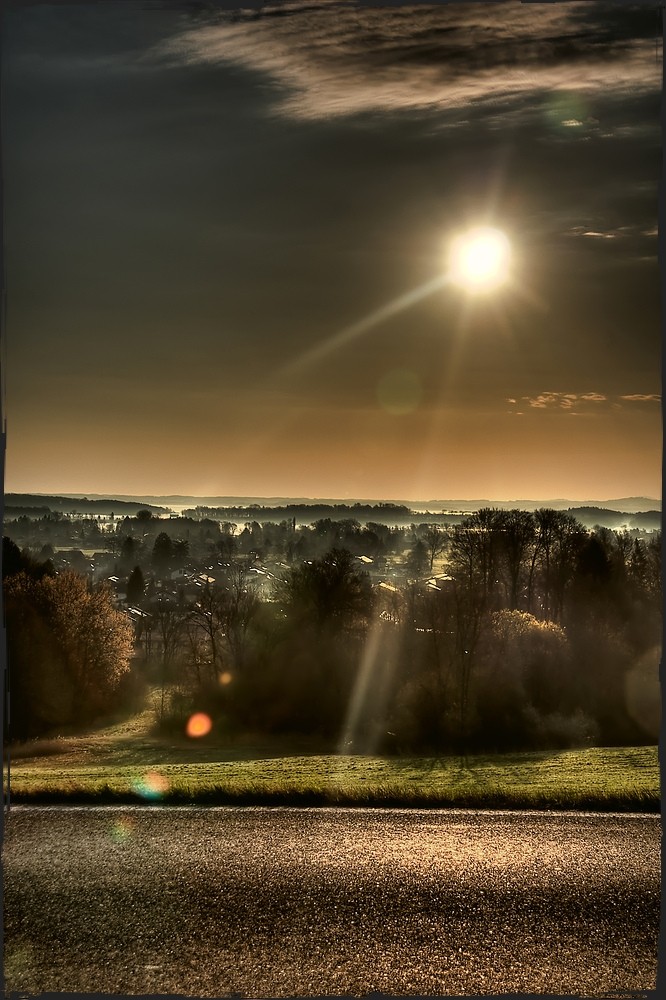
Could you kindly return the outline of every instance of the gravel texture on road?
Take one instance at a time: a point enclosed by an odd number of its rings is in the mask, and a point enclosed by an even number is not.
[[[391,995],[465,995],[537,993],[592,996],[655,988],[660,910],[660,816],[411,810],[211,808],[13,808],[6,819],[3,851],[6,991],[34,994],[50,991],[224,997],[349,996],[380,992]]]

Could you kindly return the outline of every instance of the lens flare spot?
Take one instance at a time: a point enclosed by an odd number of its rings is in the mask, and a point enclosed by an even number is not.
[[[192,715],[188,721],[186,728],[187,735],[194,738],[202,737],[208,734],[212,728],[212,720],[206,713],[200,712]]]
[[[416,373],[407,369],[395,369],[385,374],[379,382],[377,388],[377,398],[381,406],[390,413],[396,415],[403,415],[414,411],[420,403],[423,393],[421,382]]]
[[[123,817],[113,823],[110,830],[111,839],[118,844],[124,843],[131,835],[134,827],[134,823],[132,819],[127,817]]]
[[[148,771],[143,777],[133,783],[132,787],[134,791],[142,797],[148,800],[155,800],[160,798],[169,790],[169,783],[165,776],[156,771]]]
[[[230,684],[233,678],[231,673],[228,671],[223,671],[219,676],[219,683],[224,686]]]
[[[574,124],[582,126],[590,112],[587,104],[579,95],[572,91],[559,91],[550,95],[546,100],[544,110],[546,120],[551,127],[564,133]]]

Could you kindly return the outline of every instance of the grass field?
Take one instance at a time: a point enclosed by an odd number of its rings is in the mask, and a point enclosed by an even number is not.
[[[351,756],[312,752],[295,746],[240,743],[221,745],[194,741],[173,743],[149,738],[144,715],[128,723],[72,740],[41,741],[13,749],[10,784],[11,803],[160,803],[438,807],[553,809],[660,812],[658,747],[606,748],[484,756],[434,758]]]

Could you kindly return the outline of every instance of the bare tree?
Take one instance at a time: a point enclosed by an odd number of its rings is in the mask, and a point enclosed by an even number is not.
[[[151,606],[151,610],[153,621],[153,631],[158,642],[160,651],[161,685],[160,718],[164,716],[165,692],[167,681],[172,680],[173,665],[180,647],[185,635],[185,628],[188,616],[187,610],[160,595]]]
[[[518,608],[521,585],[527,578],[528,574],[529,556],[533,550],[536,534],[535,520],[531,512],[517,509],[506,511],[499,511],[497,517],[497,522],[500,533],[500,544],[501,560],[507,595],[507,602],[509,609],[514,610]]]
[[[528,580],[528,611],[537,610],[538,615],[548,620],[559,621],[562,616],[565,592],[574,575],[577,556],[587,535],[578,521],[570,514],[549,508],[539,508],[534,514],[536,533]],[[540,583],[541,605],[539,609],[534,609],[534,592],[536,584]]]
[[[501,512],[496,509],[484,508],[466,518],[453,528],[449,552],[449,571],[459,587],[466,593],[475,594],[477,602],[484,609],[495,602],[499,570],[501,526],[499,516]]]
[[[434,562],[437,557],[446,551],[449,541],[449,537],[446,531],[439,525],[433,523],[427,525],[420,535],[426,546],[429,559],[429,565],[430,573],[433,573]]]
[[[235,562],[229,571],[227,587],[218,594],[221,621],[227,645],[235,668],[242,669],[244,665],[247,644],[248,632],[261,607],[261,602],[257,594],[248,584],[244,564]]]
[[[202,589],[199,601],[190,612],[190,621],[205,638],[208,647],[210,675],[213,680],[217,678],[221,650],[220,645],[224,631],[225,617],[219,589],[214,587],[207,582]]]

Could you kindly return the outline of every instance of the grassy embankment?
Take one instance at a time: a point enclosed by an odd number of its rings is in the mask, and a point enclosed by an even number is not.
[[[39,741],[13,748],[11,756],[11,803],[130,804],[153,802],[164,804],[440,807],[496,808],[660,812],[658,747],[594,748],[485,756],[426,758],[409,757],[343,756],[275,743],[157,740],[149,734],[150,712],[126,724],[68,740]]]

